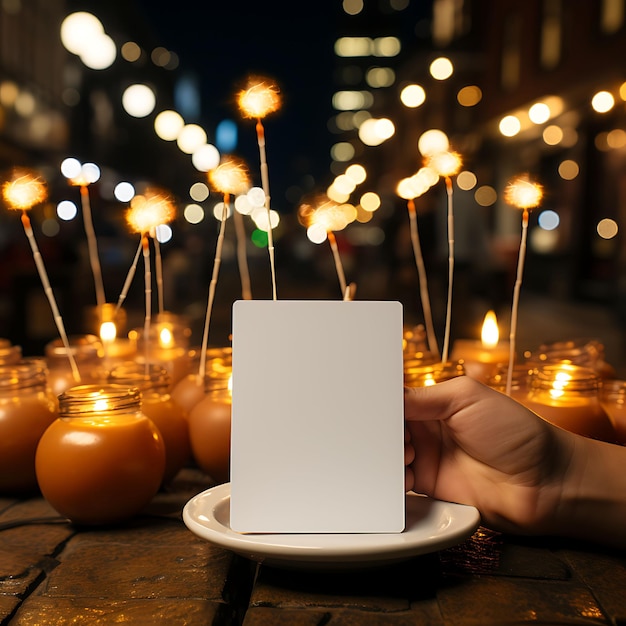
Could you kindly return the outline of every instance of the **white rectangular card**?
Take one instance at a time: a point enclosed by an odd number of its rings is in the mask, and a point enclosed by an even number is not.
[[[230,524],[233,530],[245,533],[385,533],[402,532],[405,522],[402,320],[402,304],[389,301],[264,301],[246,300],[233,303],[233,355]]]

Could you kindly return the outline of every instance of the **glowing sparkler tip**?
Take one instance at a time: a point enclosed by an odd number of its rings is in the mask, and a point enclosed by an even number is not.
[[[15,210],[28,210],[47,199],[47,187],[42,177],[35,172],[24,168],[14,168],[11,172],[9,179],[4,182],[2,188],[2,195],[8,207]]]
[[[459,171],[462,165],[462,159],[459,153],[452,151],[444,151],[431,154],[426,159],[426,165],[434,170],[439,176],[446,177],[450,177],[456,175]]]
[[[212,186],[218,191],[225,194],[240,194],[246,192],[250,186],[250,182],[248,169],[244,161],[235,157],[230,156],[224,158],[220,164],[214,169],[208,172],[208,179]]]
[[[165,192],[156,188],[147,188],[144,194],[134,196],[126,213],[126,219],[129,226],[134,232],[143,233],[151,233],[159,226],[170,222],[174,219],[176,210],[173,202],[170,196]]]
[[[271,113],[279,109],[281,104],[281,97],[277,85],[268,79],[264,78],[250,78],[246,87],[238,93],[237,100],[239,108],[245,117],[254,118],[262,118]]]
[[[527,174],[523,174],[512,179],[508,184],[505,190],[504,196],[507,203],[518,208],[527,210],[539,206],[543,196],[543,187],[539,184],[531,180]]]

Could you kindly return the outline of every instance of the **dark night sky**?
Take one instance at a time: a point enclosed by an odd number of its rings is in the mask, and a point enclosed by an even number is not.
[[[266,118],[267,155],[274,196],[278,201],[280,187],[297,184],[302,173],[309,172],[318,177],[327,176],[332,138],[326,128],[326,123],[332,112],[330,102],[332,95],[333,44],[336,37],[335,24],[340,5],[338,1],[325,0],[304,4],[287,0],[275,0],[262,2],[234,1],[199,3],[193,0],[170,2],[163,0],[135,0],[146,26],[152,29],[162,45],[176,52],[180,58],[180,70],[193,70],[201,81],[203,126],[210,132],[216,123],[224,117],[240,120],[233,98],[249,74],[258,74],[273,78],[280,87],[283,99],[281,110]],[[245,159],[259,159],[253,120],[241,123],[239,152]]]

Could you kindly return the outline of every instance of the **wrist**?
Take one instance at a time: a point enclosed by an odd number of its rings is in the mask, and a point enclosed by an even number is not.
[[[626,470],[626,447],[577,436],[572,438],[573,446],[569,465],[563,479],[559,505],[552,523],[552,534],[577,538],[613,546],[626,547]]]

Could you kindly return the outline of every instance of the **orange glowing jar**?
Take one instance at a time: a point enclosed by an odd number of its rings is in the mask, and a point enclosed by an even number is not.
[[[608,415],[602,406],[600,398],[600,378],[597,372],[593,369],[566,363],[548,364],[533,368],[529,373],[527,395],[519,401],[544,419],[566,430],[591,438],[612,442],[616,442],[617,436]]]
[[[57,397],[71,387],[81,384],[92,384],[101,382],[104,374],[102,359],[102,345],[96,335],[85,335],[69,336],[68,341],[69,351],[73,357],[80,375],[80,382],[74,378],[68,354],[68,350],[60,339],[53,340],[45,346],[45,359],[48,370],[48,383],[53,395]]]
[[[154,423],[141,412],[141,391],[120,385],[84,385],[71,388],[59,397],[59,418],[52,423],[41,437],[36,453],[35,464],[37,479],[43,496],[60,514],[81,525],[96,525],[117,523],[132,517],[150,502],[161,486],[165,467],[165,447],[162,437]]]
[[[163,482],[168,484],[191,458],[191,452],[187,416],[183,409],[173,401],[170,392],[171,383],[169,374],[166,369],[157,364],[150,364],[147,369],[143,364],[132,362],[126,362],[113,368],[109,374],[109,382],[137,388],[142,392],[142,412],[154,422],[162,436],[165,445],[166,459]]]
[[[192,455],[198,466],[218,483],[227,482],[230,475],[230,454],[231,432],[232,400],[230,385],[231,377],[230,372],[220,372],[222,374],[207,378],[205,396],[193,407],[188,416]]]
[[[35,455],[38,442],[45,431],[58,417],[56,400],[47,387],[45,363],[42,359],[24,359],[15,364],[0,366],[0,494],[19,494],[37,491],[37,484],[35,468]]]
[[[404,383],[406,387],[417,387],[430,386],[456,377],[465,375],[465,370],[461,361],[452,361],[445,363],[438,362],[432,363],[424,363],[420,361],[415,362],[411,361],[404,361]]]

